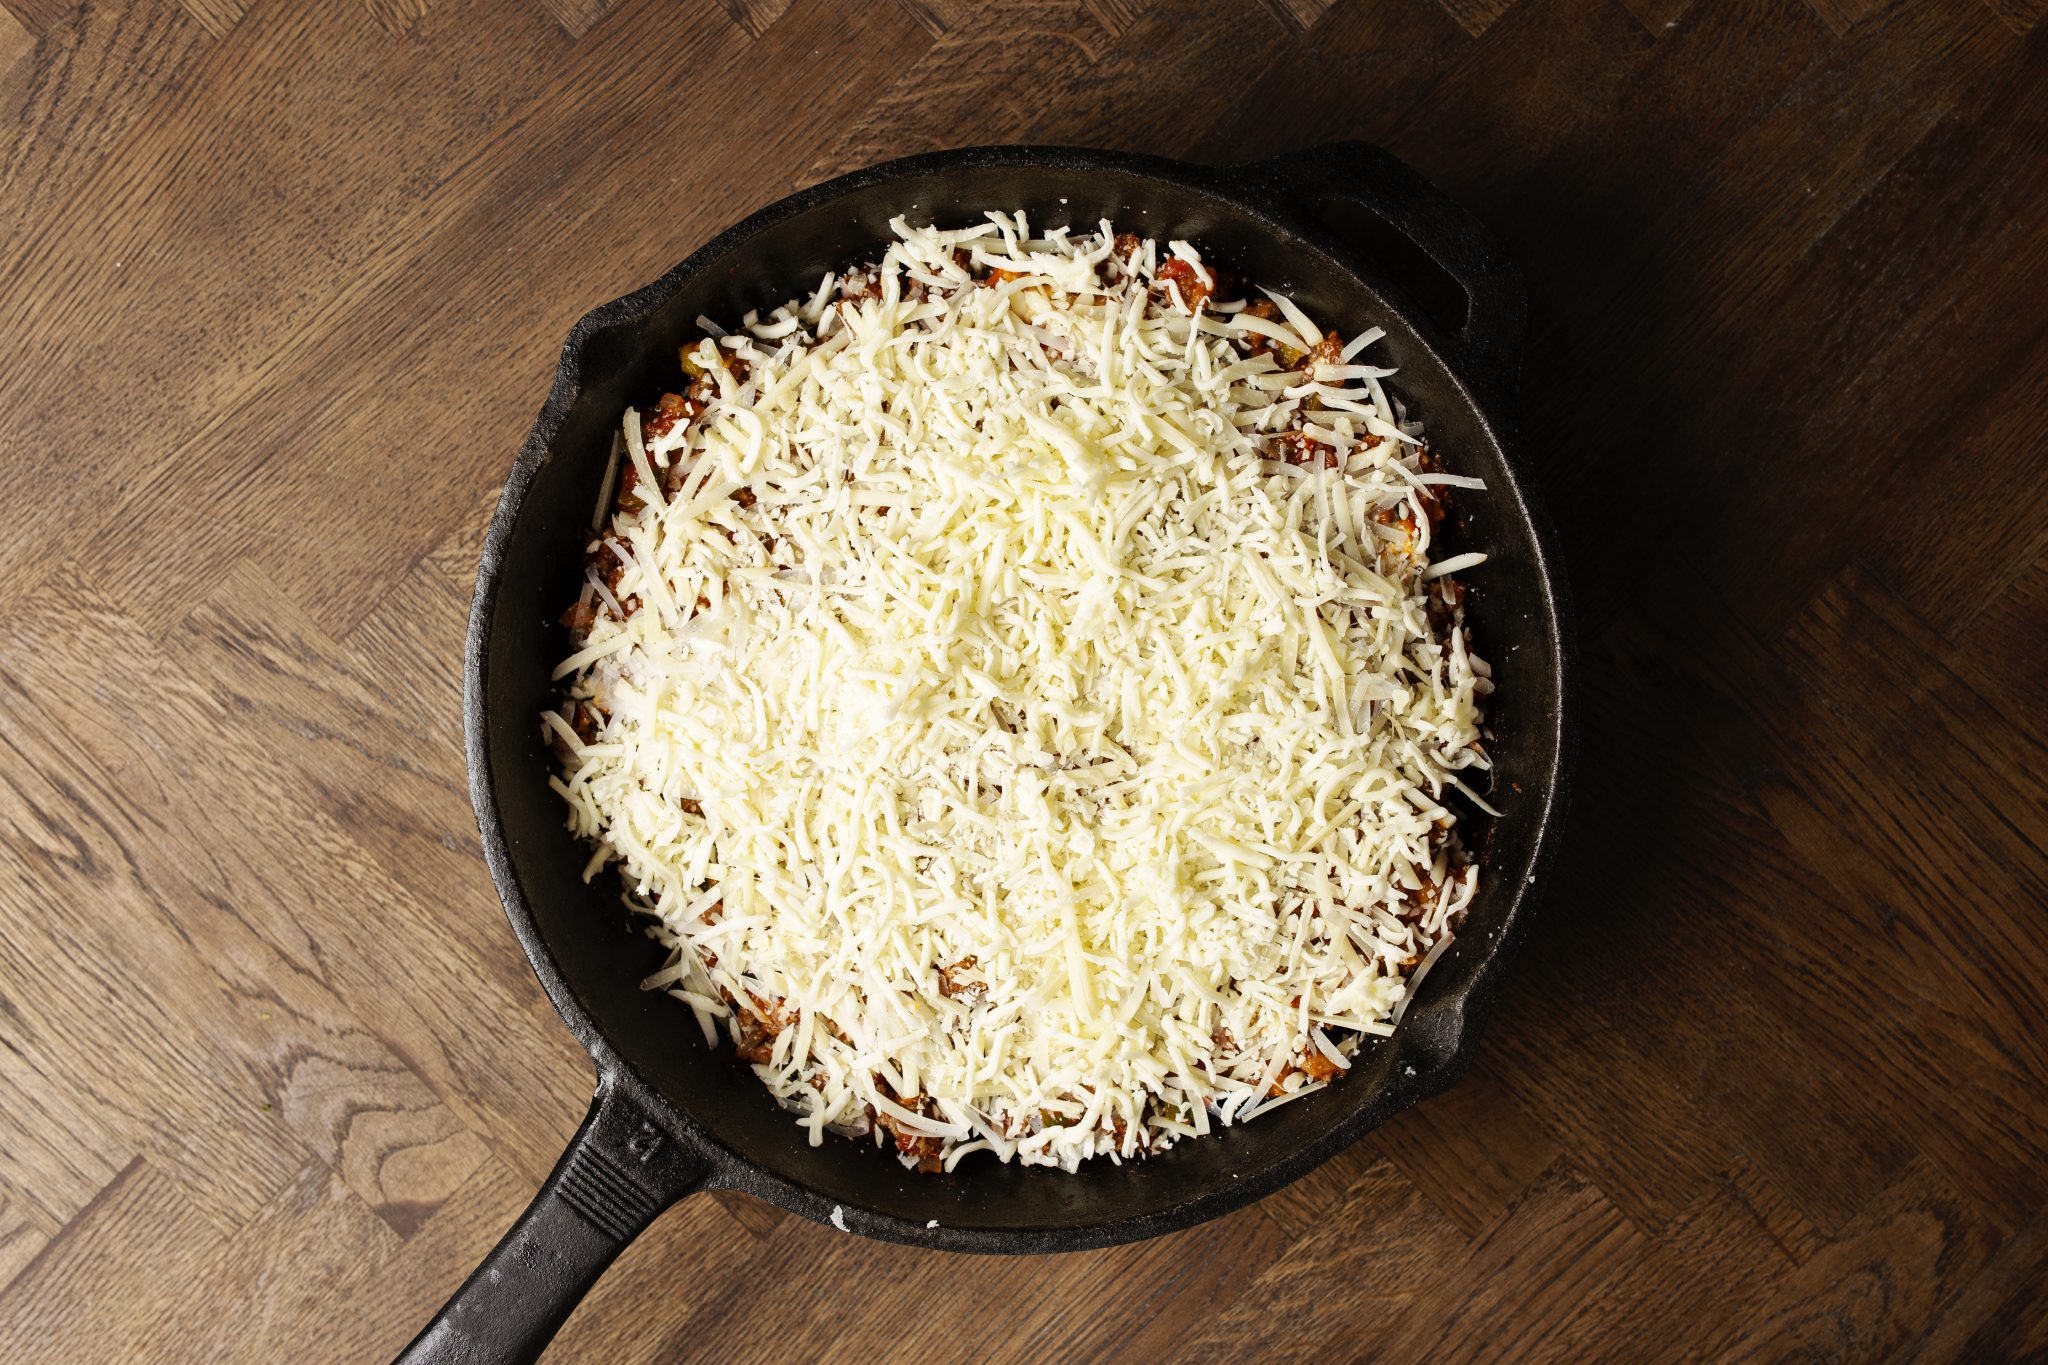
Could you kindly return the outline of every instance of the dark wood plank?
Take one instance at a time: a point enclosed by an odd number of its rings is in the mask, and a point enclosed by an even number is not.
[[[1953,21],[1925,7],[1899,6],[1858,31],[1844,52],[1825,46],[1758,117],[1694,165],[1680,187],[1601,249],[1604,268],[1583,274],[1573,307],[1605,321],[1567,346],[1549,345],[1571,312],[1537,320],[1528,393],[1530,430],[1560,433],[1542,455],[1546,476],[1561,493],[1564,523],[1609,504],[1600,491],[1625,474],[1645,448],[1635,434],[1655,430],[1662,488],[1674,499],[1573,535],[1587,606],[1596,620],[1663,576],[1642,570],[1682,562],[1732,580],[1752,572],[1757,558],[1718,550],[1768,524],[1780,547],[1745,611],[1790,613],[1840,565],[1826,560],[1832,537],[1787,536],[1782,522],[1795,504],[1775,496],[1783,471],[1799,472],[1807,405],[1835,403],[1839,386],[1812,383],[1816,373],[1833,373],[1813,350],[1813,330],[1827,326],[1842,308],[1869,302],[1860,291],[1792,308],[1807,271],[1805,254],[2013,50],[2010,36],[1979,11],[1963,9]],[[1577,420],[1561,364],[1589,366],[1603,375],[1607,410],[1593,427]],[[1683,557],[1659,552],[1657,544],[1681,524],[1694,539]],[[1871,71],[1868,85],[1847,78],[1849,68]],[[1697,415],[1696,422],[1671,422],[1675,410]],[[1780,411],[1802,414],[1797,424],[1779,419]],[[2017,80],[2032,67],[2004,67]]]
[[[36,37],[17,16],[0,7],[0,89],[6,89],[11,82],[17,66],[25,62],[36,46]]]
[[[691,203],[702,232],[758,203],[764,190],[686,155],[714,110],[731,130],[799,140],[840,121],[858,98],[857,87],[839,87],[834,98],[796,98],[809,80],[801,60],[818,48],[848,48],[863,10],[809,2],[776,23],[762,44],[783,54],[782,87],[763,90],[758,72],[741,61],[745,38],[715,13],[705,35],[687,34],[702,65],[680,100],[660,80],[665,63],[609,24],[590,39],[591,64],[578,73],[595,90],[629,89],[631,98],[606,97],[602,130],[551,101],[501,136],[493,152],[464,165],[441,203],[457,217],[440,223],[418,251],[383,258],[390,275],[362,293],[329,331],[314,330],[297,352],[270,367],[239,406],[162,458],[204,482],[220,514],[194,519],[204,502],[159,481],[144,481],[130,494],[129,517],[102,542],[105,556],[150,558],[177,544],[196,574],[222,574],[259,544],[283,584],[328,628],[343,632],[366,612],[392,574],[446,534],[452,509],[467,509],[487,489],[530,414],[464,382],[475,360],[502,344],[514,317],[532,316],[517,329],[532,338],[518,364],[539,381],[559,344],[539,338],[566,330],[586,299],[616,294],[660,273],[698,239],[677,243],[672,221],[615,213],[618,198],[665,186]],[[424,483],[343,492],[352,465],[339,452],[389,440],[380,411],[355,399],[364,389],[396,392],[422,383],[459,396],[407,434],[407,444],[464,454],[417,465]],[[526,218],[518,271],[471,268],[472,242],[496,232],[509,204],[555,205]],[[292,507],[362,493],[379,496],[308,543]],[[641,139],[669,151],[665,157],[593,161],[585,151],[591,136]],[[138,584],[136,613],[155,629],[169,624],[190,599]],[[895,54],[910,50],[915,26],[886,0],[877,0],[871,15],[890,17]],[[443,344],[420,354],[407,340],[425,328],[442,334]],[[381,373],[351,370],[340,357],[382,356]],[[424,353],[450,368],[445,378],[432,378],[417,366]],[[563,292],[533,290],[531,271],[561,280]],[[691,166],[692,181],[677,186],[672,168]],[[336,576],[340,563],[357,566],[352,577]],[[805,123],[791,123],[792,101]]]
[[[1223,162],[1284,153],[1333,139],[1382,140],[1401,115],[1444,79],[1447,67],[1472,41],[1433,0],[1389,0],[1373,5],[1342,4],[1331,8],[1311,31],[1289,36],[1263,72],[1249,72],[1235,84],[1233,106],[1188,149],[1201,157]],[[1342,62],[1326,60],[1329,52],[1343,52]]]
[[[2039,24],[2044,14],[2048,14],[2048,5],[2039,0],[1985,0],[1986,4],[2000,20],[2016,33],[2026,34]]]
[[[244,7],[240,0],[178,0],[204,29],[215,38],[225,37],[243,17]]]
[[[1331,0],[1264,0],[1268,8],[1284,22],[1299,30],[1306,30],[1314,27],[1331,8]]]
[[[468,1177],[482,1158],[484,1148],[382,1037],[361,1027],[275,956],[259,956],[218,921],[235,919],[230,903],[215,904],[146,846],[164,837],[165,823],[128,824],[112,812],[112,782],[86,763],[38,784],[37,754],[14,750],[14,790],[37,802],[45,830],[75,849],[68,880],[41,873],[31,877],[59,904],[96,907],[97,915],[53,915],[57,943],[24,933],[15,937],[14,952],[36,956],[42,990],[23,990],[14,1001],[18,1056],[93,1042],[95,1058],[75,1062],[74,1090],[94,1123],[177,1173],[212,1216],[231,1227],[276,1189],[280,1128],[340,1173],[363,1202],[402,1235]],[[78,1002],[94,999],[115,979],[125,979],[120,1005],[92,1017],[50,991],[68,987]],[[145,1099],[122,1080],[121,1065],[146,1058],[160,1080],[154,1096]]]
[[[1653,37],[1663,37],[1681,27],[1681,21],[1695,8],[1695,0],[1621,0],[1624,5]]]
[[[1657,44],[1619,3],[1585,3],[1580,0],[1520,0],[1484,37],[1464,50],[1425,100],[1414,103],[1384,137],[1387,145],[1483,212],[1494,208],[1503,192],[1531,168],[1562,151],[1615,100],[1633,72],[1653,57]]]
[[[65,0],[7,0],[6,4],[0,6],[0,12],[5,12],[33,37],[49,33],[57,27],[67,14],[71,13],[76,7]]]
[[[1751,1173],[1745,1167],[1708,1190],[1655,1237],[1644,1239],[1629,1259],[1625,1271],[1607,1292],[1595,1295],[1543,1347],[1558,1358],[1619,1359],[1652,1346],[1686,1360],[1710,1357],[1709,1344],[1743,1327],[1756,1300],[1770,1293],[1795,1264],[1750,1203],[1739,1180]]]
[[[1562,1153],[1553,1134],[1528,1112],[1522,1102],[1502,1080],[1491,1058],[1482,1057],[1452,1091],[1400,1116],[1373,1135],[1368,1145],[1385,1156],[1467,1235],[1476,1236],[1505,1213]]]
[[[426,12],[426,0],[364,0],[370,12],[384,29],[394,37],[400,37],[410,32]]]
[[[1357,1161],[1347,1160],[1328,1179],[1321,1171],[1277,1202],[1276,1217],[1295,1235],[1285,1248],[1189,1325],[1183,1358],[1214,1358],[1241,1343],[1256,1341],[1261,1352],[1274,1359],[1310,1359],[1341,1342],[1354,1351],[1369,1343],[1425,1292],[1428,1267],[1464,1259],[1471,1253],[1469,1239],[1388,1162],[1377,1159],[1359,1169]]]
[[[727,12],[751,37],[758,38],[789,8],[790,0],[719,0]]]
[[[435,855],[456,858],[458,895],[430,890],[431,912],[410,906],[408,894],[336,820],[350,789],[379,791],[380,837],[411,827],[390,776],[407,776],[456,819],[461,796],[402,768],[416,736],[393,719],[407,708],[349,683],[357,668],[332,653],[318,690],[291,685],[316,645],[272,611],[262,632],[233,631],[239,658],[263,660],[231,690],[201,681],[237,667],[195,650],[195,675],[115,612],[75,593],[59,626],[46,611],[15,622],[10,653],[22,666],[4,700],[31,709],[60,734],[85,733],[71,760],[106,776],[51,813],[112,822],[107,855],[57,870],[65,903],[118,896],[131,913],[108,918],[100,938],[119,930],[114,961],[185,992],[159,996],[172,1019],[206,1019],[212,1045],[228,1044],[247,1086],[233,1100],[236,1125],[285,1126],[357,1183],[364,1200],[407,1227],[463,1177],[481,1153],[440,1099],[448,1095],[523,1171],[545,1172],[555,1153],[531,1121],[536,1089],[560,1089],[565,1122],[586,1074],[571,1050],[540,1053],[537,1071],[498,1050],[523,1017],[535,1038],[553,1039],[553,1020],[529,978],[497,970],[498,959],[450,960],[455,913],[467,903],[480,925],[495,928],[495,909],[472,885],[474,862],[428,836]],[[408,964],[462,979],[492,976],[506,993],[486,1027],[460,1010],[436,1018],[442,992],[397,986],[387,974]],[[275,775],[281,745],[315,745],[326,807],[282,797]],[[178,736],[238,712],[272,719],[202,751]],[[58,685],[82,657],[118,660],[103,691],[72,695]],[[412,922],[421,944],[406,951],[394,930]],[[116,819],[121,810],[149,812],[139,829]]]
[[[0,1291],[4,1291],[24,1269],[34,1262],[61,1228],[61,1224],[30,1202],[16,1188],[0,1184]]]
[[[408,70],[386,59],[391,41],[364,10],[339,6],[264,6],[203,59],[201,81],[173,91],[152,118],[126,130],[116,154],[126,174],[100,177],[0,243],[0,308],[25,317],[35,279],[56,270],[78,286],[36,310],[49,342],[32,353],[0,399],[25,464],[47,465],[65,445],[64,412],[96,409],[95,440],[120,443],[127,456],[52,482],[51,531],[75,535],[80,525],[142,510],[165,489],[157,474],[177,465],[181,481],[207,468],[246,484],[257,461],[218,432],[222,415],[250,402],[351,301],[349,293],[305,288],[308,261],[321,262],[356,289],[374,294],[470,182],[428,195],[473,161],[480,138],[532,96],[559,53],[563,37],[543,16],[448,5],[419,36],[423,63]],[[149,404],[123,402],[137,382],[129,340],[140,331],[158,339],[151,360]],[[188,300],[216,277],[233,281],[215,310],[193,311]],[[31,538],[11,538],[0,559],[35,564],[47,551]],[[358,118],[394,129],[376,154],[352,131]],[[248,122],[239,111],[258,105],[290,90],[278,117]],[[507,65],[509,78],[477,75],[486,52]],[[252,216],[235,205],[268,200],[276,211]],[[195,461],[175,453],[187,441],[212,453]],[[205,178],[180,172],[196,158],[208,161]],[[402,105],[409,117],[392,126],[386,111]]]
[[[1511,7],[1510,0],[1439,0],[1445,10],[1461,28],[1474,37],[1483,36]]]
[[[286,1188],[207,1258],[207,1278],[220,1292],[211,1302],[176,1299],[123,1346],[141,1359],[217,1359],[233,1355],[328,1355],[332,1343],[294,1340],[290,1325],[360,1273],[357,1267],[380,1266],[393,1256],[398,1238],[353,1196],[350,1185],[322,1163],[309,1162]]]
[[[2030,1223],[2005,1241],[1986,1264],[1936,1311],[1921,1333],[1901,1349],[1900,1358],[1935,1360],[2022,1360],[2048,1354],[2048,1214],[2037,1214]]]
[[[188,1200],[182,1183],[138,1158],[123,1168],[95,1201],[85,1207],[0,1294],[0,1347],[11,1360],[87,1358],[106,1352],[110,1344],[132,1342],[192,1294],[168,1268],[173,1261],[204,1262],[225,1239]],[[106,1292],[116,1284],[123,1292]]]
[[[571,38],[581,38],[603,19],[611,8],[612,0],[538,0],[539,4],[561,27]]]
[[[1804,0],[1837,37],[1846,36],[1861,23],[1883,7],[1884,0]]]
[[[1235,82],[1223,84],[1204,78],[1220,66],[1248,73],[1257,71],[1282,43],[1288,27],[1261,8],[1241,7],[1227,24],[1188,24],[1172,8],[1150,7],[1119,33],[1093,9],[1075,0],[1030,0],[998,10],[981,6],[978,21],[955,23],[915,61],[891,69],[880,94],[810,167],[806,178],[818,178],[900,154],[961,144],[963,127],[975,129],[974,141],[1100,142],[1103,130],[1114,129],[1116,144],[1142,150],[1188,140],[1235,95]],[[976,75],[977,64],[998,47],[1013,57],[1009,80],[993,86]]]
[[[2010,716],[2040,715],[2048,708],[2048,671],[2040,667],[2039,640],[2048,637],[2048,546],[2042,546],[2030,566],[2009,588],[1991,597],[1975,627],[1967,633],[1978,687]]]
[[[1868,492],[1856,505],[1864,543],[1877,544],[1913,603],[1946,632],[1959,632],[2030,557],[2013,551],[2048,534],[2039,499],[2048,488],[2034,455],[2048,426],[2040,379],[2048,369],[2048,334],[2027,310],[2007,310],[2005,302],[2048,286],[2048,231],[2024,208],[2048,187],[2048,72],[2031,63],[1990,82],[1941,121],[1804,255],[1802,276],[1785,303],[1807,337],[1805,363],[1856,376],[1802,424],[1802,439],[1840,451],[1826,474],[1794,462],[1774,488],[1759,487],[1747,502],[1745,523],[1760,534],[1796,535],[1800,520],[1791,508],[1849,481]],[[1954,525],[1967,497],[1980,523],[1972,536],[1927,536],[1884,510],[1926,479],[1925,525]],[[1750,381],[1762,411],[1801,400],[1797,369]],[[1784,597],[1782,586],[1744,565],[1736,591],[1747,601]],[[1805,541],[1785,557],[1822,576],[1842,566]],[[1959,177],[1986,188],[1963,202],[1948,202],[1944,192]],[[1917,471],[1911,453],[1924,448],[1938,455],[1931,469]],[[1988,480],[2005,485],[2008,496],[1987,503],[1981,496]],[[1912,397],[1901,395],[1896,375],[1913,374]]]
[[[1871,823],[1907,789],[1864,771],[1860,755],[1885,752],[1866,711],[1842,725],[1794,670],[1724,618],[1693,617],[1672,623],[1684,646],[1660,648],[1694,669],[1661,668],[1648,692],[1682,728],[1637,714],[1619,722],[1655,736],[1679,791],[1715,796],[1697,817],[1680,808],[1677,831],[1650,836],[1684,861],[1686,894],[1716,909],[1640,927],[1654,936],[1625,945],[1623,960],[1664,961],[1707,953],[1727,962],[1731,934],[1750,947],[1739,973],[1722,973],[1712,997],[1662,1017],[1727,1016],[1730,996],[1750,998],[1754,1025],[1737,1031],[1717,1027],[1689,1041],[1702,1094],[1741,1117],[1744,1148],[1811,1217],[1832,1228],[1877,1193],[1919,1142],[1940,1149],[1961,1181],[1984,1162],[1986,1149],[2007,1153],[1986,1189],[2013,1174],[2029,1182],[2038,1106],[2005,1099],[1926,1104],[1923,1065],[1998,1095],[2028,1095],[2040,1063],[2033,1043],[1988,1032],[1979,1012],[1956,1004],[1985,990],[1983,960],[1996,960],[1992,944],[1958,955],[1955,931],[1941,914],[1924,910],[1925,889],[1896,879],[1928,876],[1911,855],[1895,856]],[[1822,1129],[1787,1130],[1781,1115],[1794,1094],[1827,1095],[1832,1121]],[[1908,826],[1908,847],[1940,847],[1940,868],[1954,865],[1947,845]],[[1651,658],[1657,644],[1632,635],[1629,656]],[[1917,1069],[1905,1072],[1884,1061],[1912,1055]],[[1988,1061],[2002,1073],[1996,1082],[1983,1075]],[[1788,658],[1813,657],[1803,643]],[[1975,893],[1997,904],[1995,888]]]
[[[1761,1353],[1844,1359],[1877,1359],[1905,1343],[1908,1324],[1924,1320],[1949,1295],[1975,1275],[1987,1260],[1994,1240],[1938,1175],[1923,1168],[1910,1172],[1810,1262],[1781,1278],[1750,1305],[1739,1328],[1717,1345],[1733,1358]]]
[[[1523,1200],[1474,1247],[1464,1273],[1454,1280],[1424,1284],[1381,1341],[1387,1359],[1413,1359],[1423,1355],[1450,1360],[1513,1359],[1549,1350],[1626,1276],[1640,1255],[1643,1236],[1589,1183],[1567,1168],[1558,1166],[1530,1187]]]
[[[40,220],[33,215],[59,209],[63,198],[94,184],[125,179],[130,172],[113,150],[180,74],[205,52],[212,41],[202,25],[172,0],[28,4],[12,0],[7,7],[25,30],[41,39],[27,58],[16,60],[4,86],[10,107],[4,155],[0,155],[0,197],[11,206],[10,221],[0,224],[0,241],[8,241]]]
[[[54,923],[18,912],[0,951],[10,986],[12,1052],[47,1078],[66,1071],[72,1104],[88,1119],[82,1133],[89,1144],[155,1156],[184,1187],[183,1197],[200,1215],[230,1229],[266,1200],[290,1176],[263,1105],[267,1088],[260,1062],[234,1045],[250,1032],[208,982],[206,970],[160,911],[135,859],[145,834],[112,799],[100,775],[68,766],[50,773],[50,757],[16,733],[4,750],[9,774],[0,802],[10,836],[0,854],[12,891],[24,891],[46,906],[96,908],[100,915],[66,914]],[[131,1079],[136,1066],[148,1066],[156,1083],[140,1092]]]

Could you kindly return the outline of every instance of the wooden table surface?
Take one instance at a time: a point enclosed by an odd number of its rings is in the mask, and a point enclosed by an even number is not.
[[[869,1244],[734,1195],[686,1200],[621,1260],[558,1340],[559,1360],[1807,1356],[1987,1360],[2048,1353],[2048,750],[2048,31],[2043,0],[1284,0],[1200,7],[1136,0],[494,0],[0,0],[0,1216],[0,1359],[368,1360],[396,1351],[523,1206],[584,1111],[590,1073],[507,933],[479,856],[458,743],[458,652],[479,532],[577,314],[654,276],[743,212],[829,173],[899,153],[988,140],[1065,141],[1233,161],[1343,136],[1382,141],[1481,213],[1527,267],[1532,304],[1523,447],[1562,530],[1583,616],[1585,743],[1563,862],[1469,1078],[1266,1202],[1172,1238],[1058,1259],[990,1261]]]

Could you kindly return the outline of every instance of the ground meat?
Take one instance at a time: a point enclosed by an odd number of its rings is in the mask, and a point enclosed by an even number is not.
[[[587,555],[587,563],[607,589],[617,599],[618,586],[626,567],[626,562],[608,540],[599,540]],[[636,595],[618,599],[624,617],[631,617],[639,608],[640,600]]]
[[[1431,581],[1428,591],[1428,618],[1433,631],[1441,637],[1446,635],[1458,619],[1466,594],[1465,586],[1454,578],[1446,576]]]
[[[664,497],[674,497],[682,487],[688,468],[682,459],[673,459],[660,473],[660,482]]]
[[[780,999],[768,1005],[749,995],[745,1006],[737,1008],[734,1015],[738,1033],[735,1050],[742,1059],[757,1065],[766,1065],[770,1063],[775,1038],[795,1021]]]
[[[1449,510],[1446,494],[1441,486],[1429,485],[1418,489],[1418,498],[1433,533],[1441,524]],[[1425,444],[1417,452],[1417,467],[1420,472],[1430,472],[1437,468],[1438,464],[1429,448]]]
[[[1150,1130],[1140,1129],[1132,1149],[1139,1155],[1148,1155],[1151,1149],[1152,1134]],[[1112,1120],[1111,1128],[1113,1138],[1119,1151],[1123,1149],[1128,1131],[1128,1126],[1121,1118]]]
[[[626,567],[625,562],[611,542],[606,539],[599,539],[590,549],[586,558],[587,566],[595,572],[599,581],[616,594],[617,587]]]
[[[884,1114],[878,1114],[874,1121],[892,1134],[898,1153],[914,1158],[916,1169],[921,1173],[938,1173],[942,1168],[943,1140],[938,1138],[913,1132],[904,1128]]]
[[[1334,448],[1299,431],[1288,431],[1275,439],[1275,458],[1297,466],[1313,468],[1337,468],[1340,461]]]
[[[560,623],[578,637],[585,635],[594,623],[597,613],[596,603],[589,600],[579,600],[568,608],[559,619]]]
[[[597,743],[605,713],[587,703],[565,703],[557,714],[564,719],[580,744],[586,746]],[[560,732],[550,727],[549,745],[559,763],[566,768],[573,768],[579,761],[577,750]]]
[[[742,1011],[736,1015],[737,1033],[735,1044],[737,1055],[743,1060],[756,1065],[767,1065],[771,1060],[775,1033],[769,1030],[763,1022]]]
[[[710,360],[701,359],[705,352],[701,345],[683,347],[680,353],[681,367],[690,381],[687,390],[687,400],[697,405],[697,413],[717,397],[720,391],[716,371],[722,369],[731,375],[735,383],[744,383],[751,371],[747,361],[722,347],[709,347]]]
[[[1304,357],[1302,363],[1304,370],[1311,372],[1318,366],[1342,364],[1343,343],[1334,332],[1323,336]]]
[[[1211,266],[1209,276],[1205,279],[1201,271],[1185,260],[1175,256],[1159,267],[1155,277],[1155,287],[1166,299],[1177,297],[1182,311],[1195,312],[1215,293],[1220,282]]]
[[[1096,264],[1095,268],[1098,279],[1105,284],[1116,284],[1128,277],[1135,269],[1133,259],[1142,246],[1141,238],[1132,233],[1121,233],[1114,238],[1108,255]]]
[[[1258,332],[1248,332],[1239,344],[1247,357],[1268,356],[1283,364],[1280,343],[1275,339]],[[1279,309],[1270,300],[1262,298],[1248,302],[1239,313],[1239,317],[1252,317],[1274,322],[1279,316]]]
[[[951,998],[984,993],[986,989],[980,983],[965,981],[965,975],[977,966],[978,958],[974,955],[968,955],[950,966],[937,968],[942,993]]]
[[[703,402],[671,392],[664,392],[653,410],[641,420],[643,439],[650,442],[668,434],[679,424],[687,424],[702,413],[704,406]]]
[[[638,468],[630,459],[621,461],[618,470],[614,507],[616,513],[629,514],[639,511],[644,505],[644,500],[636,491],[638,484]]]
[[[1416,524],[1405,500],[1375,508],[1371,514],[1372,520],[1381,525],[1402,527],[1411,532]]]
[[[1284,369],[1291,369],[1301,365],[1305,353],[1274,338],[1257,333],[1249,333],[1240,344],[1247,357],[1268,356]],[[1239,314],[1277,323],[1281,316],[1279,308],[1270,299],[1260,298],[1247,303]]]
[[[1443,890],[1443,882],[1427,881],[1421,888],[1413,890],[1396,890],[1389,905],[1396,917],[1405,923],[1418,923],[1434,909]],[[1411,957],[1403,961],[1403,966],[1412,966],[1419,959]]]
[[[856,306],[864,301],[881,298],[882,288],[879,275],[863,273],[849,275],[841,280],[838,287],[838,294],[841,301]]]
[[[869,1107],[873,1123],[890,1134],[900,1155],[913,1158],[920,1173],[936,1173],[942,1169],[943,1140],[914,1131],[889,1114]],[[927,1117],[939,1117],[936,1107],[930,1099],[920,1096],[896,1097],[886,1084],[878,1082],[878,1088],[884,1096],[902,1108]]]
[[[1394,548],[1397,553],[1407,554],[1412,552],[1417,542],[1415,520],[1405,501],[1376,509],[1371,515],[1373,520],[1381,525],[1399,528],[1402,532],[1402,538]]]

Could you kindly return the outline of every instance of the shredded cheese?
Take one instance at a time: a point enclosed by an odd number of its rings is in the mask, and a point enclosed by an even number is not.
[[[1353,361],[1377,328],[1311,371],[1283,370],[1264,341],[1312,350],[1322,335],[1297,305],[1197,307],[1153,282],[1153,264],[1184,260],[1215,281],[1187,242],[1115,251],[1112,231],[1034,235],[1020,214],[957,230],[898,224],[883,260],[690,349],[707,394],[701,412],[665,428],[629,411],[614,460],[632,488],[592,546],[614,570],[585,584],[562,714],[548,721],[571,826],[613,864],[671,960],[646,983],[686,1003],[709,1040],[721,1021],[817,1143],[828,1130],[893,1138],[905,1161],[950,1168],[971,1152],[1072,1169],[1091,1156],[1127,1159],[1256,1115],[1343,1073],[1364,1037],[1390,1033],[1416,962],[1434,962],[1478,883],[1456,840],[1449,787],[1488,762],[1479,738],[1489,672],[1471,651],[1444,573],[1480,564],[1477,553],[1429,563],[1429,515],[1445,477],[1378,381],[1393,371]]]

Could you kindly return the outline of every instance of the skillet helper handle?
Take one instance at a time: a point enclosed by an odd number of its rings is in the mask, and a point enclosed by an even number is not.
[[[581,1299],[626,1246],[663,1211],[705,1182],[710,1170],[623,1094],[614,1077],[602,1074],[588,1115],[534,1200],[467,1281],[397,1359],[400,1365],[499,1365],[535,1361]]]
[[[1481,220],[1384,149],[1367,143],[1347,141],[1325,144],[1260,163],[1272,192],[1293,208],[1311,211],[1330,202],[1348,202],[1368,210],[1418,248],[1463,291],[1468,305],[1463,325],[1456,332],[1434,325],[1424,333],[1495,423],[1510,423],[1516,407],[1527,316],[1527,298],[1521,272]]]

